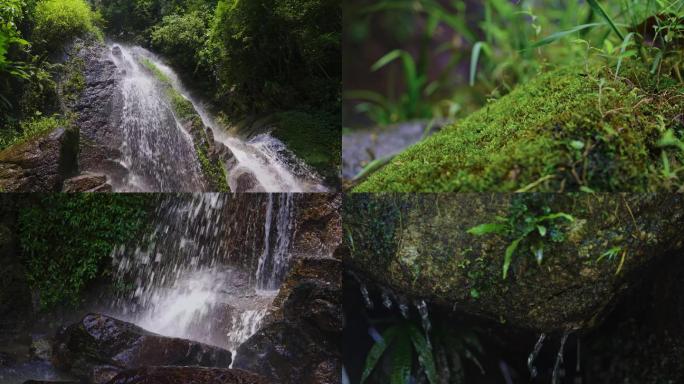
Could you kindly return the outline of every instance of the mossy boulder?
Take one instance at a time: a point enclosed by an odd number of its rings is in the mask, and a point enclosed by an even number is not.
[[[512,92],[400,154],[387,166],[356,187],[356,192],[397,191],[530,191],[549,192],[585,190],[604,191],[633,191],[676,190],[682,188],[682,175],[673,175],[673,170],[684,165],[684,101],[682,84],[664,76],[656,78],[643,69],[635,67],[622,71],[619,78],[608,69],[589,70],[571,67],[548,72],[517,88]]]
[[[565,194],[456,194],[436,195],[354,194],[347,197],[344,207],[344,238],[351,251],[346,263],[360,275],[414,299],[425,299],[447,308],[456,307],[464,311],[521,327],[547,332],[592,327],[606,314],[622,293],[642,277],[642,270],[670,250],[680,248],[684,243],[684,195]],[[543,222],[545,237],[535,232],[522,237],[512,255],[507,277],[502,274],[506,251],[519,236],[493,233],[478,236],[467,232],[471,228],[487,223],[497,223],[517,217],[515,226],[525,226],[530,218],[559,213],[571,215],[575,220],[556,219]],[[543,250],[541,260],[537,261],[532,250],[539,247]]]

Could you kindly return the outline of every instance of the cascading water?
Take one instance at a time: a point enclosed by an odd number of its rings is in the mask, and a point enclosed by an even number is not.
[[[116,191],[201,191],[203,187],[200,164],[196,155],[192,139],[177,119],[169,105],[158,81],[145,70],[137,59],[136,50],[122,47],[112,53],[111,57],[119,69],[121,76],[121,87],[123,107],[121,122],[122,135],[121,164],[129,171],[121,178],[112,178],[111,183]]]
[[[274,204],[274,196],[269,194],[265,226],[264,252],[259,260],[256,279],[258,288],[264,290],[272,290],[277,289],[285,275],[289,264],[291,238],[291,234],[294,228],[294,211],[293,196],[290,194],[282,194],[277,197],[277,213],[273,216]],[[274,223],[276,238],[271,243],[271,228]]]
[[[119,296],[113,306],[115,314],[146,329],[165,335],[192,339],[219,346],[235,351],[240,344],[257,331],[273,300],[282,279],[281,275],[270,281],[270,291],[257,290],[256,264],[263,265],[265,270],[287,270],[288,265],[270,265],[276,260],[271,257],[272,244],[263,244],[264,249],[245,258],[235,255],[234,243],[246,243],[244,249],[252,249],[260,245],[263,234],[254,232],[263,228],[265,216],[294,218],[293,196],[267,196],[272,204],[272,199],[287,202],[276,206],[269,204],[264,213],[263,204],[266,196],[238,196],[222,194],[199,194],[194,195],[164,197],[160,204],[154,224],[148,234],[134,244],[120,246],[113,252],[114,265],[119,281],[133,283],[131,287]],[[273,225],[270,235],[274,239],[287,238],[288,244],[292,238],[294,225],[291,221],[288,225]],[[236,224],[230,216],[232,210],[233,215],[242,219]],[[289,255],[285,255],[281,262],[289,263]]]
[[[192,140],[173,113],[162,91],[160,82],[148,71],[141,67],[140,60],[149,60],[167,77],[175,90],[192,103],[205,125],[211,129],[215,140],[223,144],[231,151],[234,158],[224,164],[227,171],[229,185],[233,191],[238,191],[241,177],[254,178],[257,182],[245,192],[323,192],[328,191],[313,170],[300,160],[280,141],[268,133],[263,133],[245,140],[227,132],[204,107],[185,90],[174,71],[153,54],[140,47],[128,47],[117,44],[109,48],[120,47],[121,55],[111,54],[122,75],[122,90],[125,102],[123,119],[124,137],[122,164],[131,172],[127,178],[113,185],[118,190],[150,190],[197,191],[205,186],[196,180],[201,176],[199,164],[193,148]]]

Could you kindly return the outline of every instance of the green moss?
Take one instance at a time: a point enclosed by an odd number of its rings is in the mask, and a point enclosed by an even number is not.
[[[208,179],[212,186],[219,192],[231,192],[226,177],[227,173],[223,165],[220,161],[211,161],[208,157],[205,149],[196,144],[195,147],[202,170],[204,174]]]
[[[636,191],[673,188],[661,175],[662,149],[657,144],[667,128],[673,129],[678,137],[684,136],[684,129],[678,116],[683,106],[681,86],[663,77],[658,83],[644,69],[634,68],[625,71],[627,78],[617,80],[608,72],[586,73],[576,68],[564,68],[541,75],[533,81],[519,87],[511,93],[399,155],[388,166],[374,174],[356,188],[356,192],[389,191],[561,191],[593,189],[599,191]],[[684,164],[684,153],[667,151],[669,162],[678,165]]]

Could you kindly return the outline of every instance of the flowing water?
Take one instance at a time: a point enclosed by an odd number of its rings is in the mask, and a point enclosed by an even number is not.
[[[120,281],[133,282],[117,299],[113,306],[115,314],[144,328],[164,335],[193,339],[235,351],[239,345],[256,332],[268,310],[289,267],[289,245],[294,234],[295,206],[292,194],[238,196],[222,194],[198,194],[194,195],[165,197],[158,210],[156,219],[148,234],[134,244],[122,245],[113,252],[114,265]],[[239,223],[234,222],[236,217],[241,218]]]
[[[110,51],[118,46],[121,53],[111,53],[111,58],[117,66],[122,77],[121,88],[124,103],[122,121],[123,139],[121,164],[128,170],[127,176],[120,180],[111,180],[116,191],[201,191],[206,189],[192,139],[173,112],[159,80],[141,64],[142,60],[149,60],[168,78],[175,90],[192,103],[205,125],[211,129],[215,140],[226,146],[235,157],[225,163],[230,189],[236,192],[241,179],[252,179],[256,181],[246,192],[323,192],[327,190],[323,185],[319,176],[300,160],[280,141],[267,132],[246,139],[231,133],[219,124],[201,103],[195,99],[185,90],[174,71],[152,53],[139,46],[109,45]]]

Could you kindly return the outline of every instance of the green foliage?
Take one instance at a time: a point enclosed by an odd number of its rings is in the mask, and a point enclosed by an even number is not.
[[[330,183],[336,183],[338,176],[338,169],[341,157],[340,134],[340,120],[339,111],[335,113],[310,109],[312,110],[293,110],[277,113],[275,119],[276,128],[272,134],[285,143],[290,150],[307,164],[312,167]]]
[[[80,95],[85,88],[86,82],[84,73],[85,69],[85,63],[82,58],[74,57],[63,66],[63,76],[61,86],[61,92],[65,101],[69,103],[75,103]]]
[[[35,117],[21,122],[18,132],[8,131],[0,132],[0,150],[14,146],[28,141],[51,132],[58,127],[63,127],[69,124],[68,120],[55,115],[50,117]]]
[[[419,95],[423,113],[413,115],[402,109],[403,100],[415,99],[415,90],[410,84],[408,73],[390,78],[387,94],[366,90],[345,93],[346,97],[355,101],[357,111],[365,113],[372,120],[381,125],[418,118],[447,117],[453,118],[482,106],[490,99],[510,92],[516,84],[526,83],[548,68],[585,63],[591,57],[600,57],[610,65],[617,63],[618,69],[627,58],[637,57],[657,73],[673,71],[680,80],[682,33],[681,21],[684,10],[680,0],[628,0],[616,1],[560,2],[552,0],[512,2],[508,0],[491,0],[475,4],[461,0],[449,2],[400,0],[380,0],[350,17],[371,23],[383,18],[394,20],[401,14],[405,15],[403,23],[415,27],[409,32],[399,30],[394,24],[388,23],[396,35],[413,34],[418,41],[414,47],[394,46],[387,56],[399,51],[419,52],[412,59],[425,86]],[[456,68],[470,57],[469,79],[461,79]],[[446,66],[443,58],[446,51],[451,56]],[[471,88],[464,91],[463,83],[469,83]],[[439,36],[453,36],[450,42]],[[641,24],[650,18],[653,23]],[[452,33],[444,34],[444,28]]]
[[[53,194],[35,196],[32,201],[21,209],[19,216],[19,234],[23,261],[27,271],[27,278],[33,289],[39,292],[41,309],[48,309],[59,304],[78,304],[83,291],[91,281],[103,275],[109,263],[108,257],[115,246],[131,241],[144,227],[154,199],[147,195]]]
[[[381,339],[377,340],[367,355],[364,369],[361,380],[362,384],[369,378],[383,356],[391,356],[391,363],[390,384],[405,384],[409,382],[414,364],[414,350],[417,357],[418,362],[430,384],[437,384],[437,374],[431,346],[423,332],[412,321],[403,321],[387,328],[383,333]]]
[[[480,236],[488,234],[498,234],[512,240],[504,252],[503,272],[502,277],[506,279],[514,256],[521,242],[525,241],[530,244],[530,251],[540,265],[543,260],[546,239],[553,242],[562,242],[565,238],[563,231],[563,222],[574,222],[574,217],[569,214],[561,212],[552,212],[548,206],[544,206],[539,210],[533,209],[524,198],[519,198],[513,203],[508,217],[497,217],[496,222],[483,224],[470,228],[467,232],[473,235]]]
[[[33,31],[32,38],[34,45],[40,49],[50,52],[60,48],[72,39],[90,33],[102,39],[102,34],[96,26],[96,24],[99,19],[85,0],[42,0],[36,6],[34,18],[35,27]]]
[[[271,109],[289,109],[304,105],[333,110],[338,108],[340,83],[339,43],[341,26],[341,13],[339,2],[331,0],[296,1],[292,0],[258,0],[250,1],[222,0],[218,3],[207,43],[202,54],[204,59],[216,74],[220,85],[217,95],[221,101],[236,111],[263,111]]]
[[[151,43],[153,48],[157,51],[161,53],[180,69],[193,72],[199,61],[199,53],[206,39],[207,27],[207,15],[196,11],[181,15],[176,14],[165,16],[160,24],[153,26],[151,34]]]

